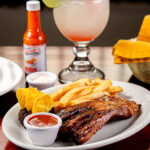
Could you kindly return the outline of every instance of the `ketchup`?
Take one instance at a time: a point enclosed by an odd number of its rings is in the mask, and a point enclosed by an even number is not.
[[[41,26],[40,17],[40,2],[38,1],[28,1],[26,6],[28,19],[27,29],[23,37],[24,56],[24,61],[25,73],[28,74],[33,72],[42,71],[46,71],[46,39],[45,35],[42,30]]]
[[[48,127],[53,126],[57,124],[58,124],[58,120],[54,117],[47,115],[36,115],[28,119],[28,124],[32,126],[41,127],[41,128],[44,127]]]

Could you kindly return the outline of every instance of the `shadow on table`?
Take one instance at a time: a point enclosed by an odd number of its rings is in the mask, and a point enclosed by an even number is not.
[[[4,116],[4,115],[13,105],[17,103],[16,92],[14,91],[10,91],[10,92],[5,94],[1,96],[0,97],[0,117],[3,116]]]
[[[133,83],[139,85],[148,89],[149,91],[150,89],[150,84],[142,83],[144,82],[139,81],[136,77],[132,76],[129,80],[130,83]]]

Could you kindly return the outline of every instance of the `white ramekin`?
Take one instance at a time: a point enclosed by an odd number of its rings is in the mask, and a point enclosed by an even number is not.
[[[26,80],[31,88],[32,87],[39,89],[37,90],[42,90],[48,88],[53,87],[56,83],[58,79],[57,80],[57,75],[51,72],[37,72],[33,73],[32,73],[28,75],[27,74]],[[51,82],[43,83],[33,82],[33,80],[37,77],[41,75],[43,75],[48,77],[52,79]]]
[[[28,116],[24,119],[24,125],[26,129],[30,139],[31,140],[33,144],[41,146],[46,146],[50,145],[54,143],[58,134],[59,129],[62,124],[62,119],[58,116],[54,114],[50,113],[46,113],[42,112],[40,113],[35,113]],[[58,122],[56,125],[48,127],[42,127],[44,128],[38,127],[36,127],[28,124],[28,119],[34,116],[36,116],[37,115],[47,115],[52,116],[56,118]]]

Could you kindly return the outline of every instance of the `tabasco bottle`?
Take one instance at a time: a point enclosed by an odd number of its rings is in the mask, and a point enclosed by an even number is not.
[[[27,29],[23,37],[24,58],[24,62],[25,72],[27,74],[34,72],[41,71],[46,71],[46,39],[45,35],[42,30],[41,26],[40,17],[40,2],[38,1],[27,1],[26,5],[27,13]]]

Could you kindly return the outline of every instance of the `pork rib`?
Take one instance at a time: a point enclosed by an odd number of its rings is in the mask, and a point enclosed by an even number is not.
[[[72,137],[72,140],[77,144],[82,144],[89,140],[95,133],[99,130],[109,121],[115,118],[119,118],[124,119],[131,117],[139,111],[141,105],[137,105],[134,101],[129,101],[125,99],[117,97],[111,96],[105,96],[97,100],[85,102],[78,105],[72,106],[60,111],[58,114],[62,119],[63,121],[62,127],[60,129],[60,133],[61,137],[69,138]]]

